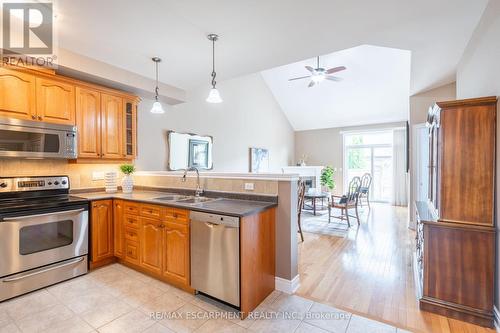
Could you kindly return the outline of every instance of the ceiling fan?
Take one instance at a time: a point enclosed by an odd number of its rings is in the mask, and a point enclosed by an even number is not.
[[[311,80],[308,86],[310,88],[326,79],[332,81],[341,81],[342,78],[330,75],[344,70],[347,68],[345,66],[341,66],[328,69],[328,70],[324,68],[320,67],[319,62],[319,55],[317,58],[317,65],[315,69],[310,66],[304,66],[310,73],[310,75],[299,77],[289,79],[289,81],[299,80],[301,79],[310,78]]]

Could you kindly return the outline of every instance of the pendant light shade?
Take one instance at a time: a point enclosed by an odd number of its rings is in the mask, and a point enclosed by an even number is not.
[[[215,77],[216,79],[215,62],[215,43],[219,38],[220,37],[216,34],[210,34],[206,37],[212,42],[212,65],[213,65],[212,69],[211,78],[212,78],[211,83],[212,87],[206,100],[209,103],[220,103],[223,101],[221,97],[219,92],[216,87],[216,82]]]
[[[212,103],[221,103],[222,101],[219,92],[216,88],[211,88],[208,96],[206,100],[207,102]]]
[[[156,74],[156,78],[155,97],[155,101],[150,111],[152,113],[157,114],[161,114],[165,113],[165,112],[161,104],[158,99],[159,92],[158,81],[158,70],[159,62],[161,62],[161,58],[157,57],[153,57],[152,60],[155,64]]]

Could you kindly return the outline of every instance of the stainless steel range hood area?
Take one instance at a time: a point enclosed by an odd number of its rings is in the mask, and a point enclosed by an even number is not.
[[[73,159],[77,157],[77,131],[75,126],[54,124],[37,121],[32,121],[0,117],[0,158],[50,159]]]

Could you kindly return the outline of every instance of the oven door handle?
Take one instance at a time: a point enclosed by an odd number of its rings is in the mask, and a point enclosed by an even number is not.
[[[32,218],[42,217],[46,216],[59,215],[74,213],[78,213],[83,211],[86,209],[82,208],[81,209],[71,210],[56,212],[46,213],[42,214],[30,215],[14,217],[7,217],[2,220],[6,221],[12,221],[25,219]]]
[[[2,282],[13,282],[17,281],[36,275],[48,272],[53,270],[72,265],[82,262],[84,259],[84,257],[81,257],[66,263],[53,266],[35,271],[30,273],[19,275],[15,277],[9,278],[2,280]]]

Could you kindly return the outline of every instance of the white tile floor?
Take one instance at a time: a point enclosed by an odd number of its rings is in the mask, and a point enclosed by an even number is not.
[[[146,332],[150,333],[171,332],[285,332],[305,332],[309,333],[330,332],[354,333],[361,332],[405,332],[391,326],[344,312],[297,296],[285,294],[275,291],[260,305],[254,317],[243,320],[236,319],[234,310],[204,297],[192,295],[121,265],[114,264],[69,281],[4,302],[0,304],[0,333],[21,332],[59,332],[63,333],[110,332]]]

